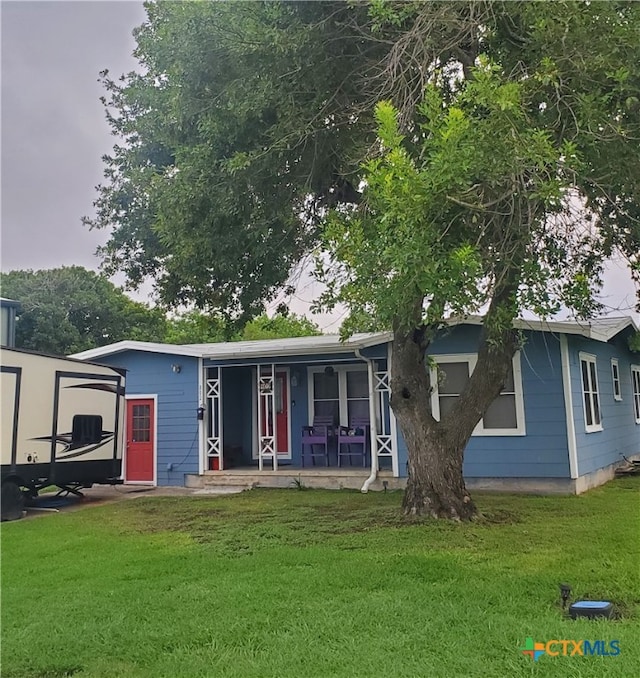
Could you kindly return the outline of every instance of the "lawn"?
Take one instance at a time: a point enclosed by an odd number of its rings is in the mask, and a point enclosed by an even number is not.
[[[215,497],[141,498],[2,525],[2,676],[6,678],[231,677],[382,676],[386,677],[639,676],[640,554],[640,478],[624,478],[579,497],[540,497],[476,495],[484,519],[469,525],[403,521],[399,514],[400,494],[256,489],[242,495]],[[619,641],[620,656],[543,656],[535,663],[520,651],[528,636],[539,642],[555,639]],[[558,582],[571,583],[576,595],[613,599],[621,615],[614,621],[573,621],[564,617],[559,602]]]

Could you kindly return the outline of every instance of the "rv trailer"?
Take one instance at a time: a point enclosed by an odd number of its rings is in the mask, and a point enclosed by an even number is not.
[[[1,520],[11,520],[21,517],[25,499],[34,498],[42,488],[53,485],[72,492],[97,484],[113,484],[121,482],[124,403],[124,371],[105,366],[72,359],[45,355],[25,350],[2,347],[1,356],[1,430],[0,434],[1,478]]]

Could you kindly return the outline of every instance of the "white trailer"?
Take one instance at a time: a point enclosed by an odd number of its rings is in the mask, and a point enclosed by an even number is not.
[[[1,480],[1,520],[11,520],[21,517],[25,499],[34,498],[41,488],[52,485],[74,492],[94,484],[114,484],[120,482],[122,466],[122,440],[124,425],[124,371],[101,365],[62,357],[56,357],[19,349],[3,348],[1,352],[1,428],[0,432]]]

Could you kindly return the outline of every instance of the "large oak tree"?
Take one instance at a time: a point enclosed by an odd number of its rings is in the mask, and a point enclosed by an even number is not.
[[[103,254],[107,271],[123,270],[133,285],[150,275],[163,302],[224,309],[231,316],[253,315],[287,280],[293,267],[310,251],[321,251],[319,272],[328,281],[327,303],[347,302],[359,324],[364,319],[394,329],[392,403],[409,449],[410,474],[404,510],[466,520],[476,513],[462,478],[463,451],[473,429],[501,389],[520,339],[511,322],[523,308],[546,315],[562,304],[583,316],[594,312],[604,259],[615,252],[627,256],[637,280],[640,236],[638,186],[640,5],[615,2],[374,2],[148,3],[148,20],[136,33],[141,70],[116,82],[104,76],[112,128],[123,140],[106,161],[106,183],[100,189],[94,226],[113,229]],[[428,413],[430,386],[424,367],[430,341],[447,316],[487,308],[475,371],[453,410],[438,423]]]

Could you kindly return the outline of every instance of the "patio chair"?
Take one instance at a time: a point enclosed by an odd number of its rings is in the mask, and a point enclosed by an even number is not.
[[[365,468],[369,442],[369,434],[370,424],[369,419],[359,418],[354,417],[348,427],[340,427],[338,433],[337,448],[338,466],[342,466],[342,458],[347,457],[351,466],[353,456],[362,458],[362,466]]]
[[[302,465],[304,468],[305,462],[305,448],[308,448],[308,454],[311,460],[311,466],[315,465],[315,458],[324,458],[326,466],[329,466],[329,448],[330,440],[333,436],[334,421],[332,416],[316,416],[312,426],[303,426],[302,431]]]

